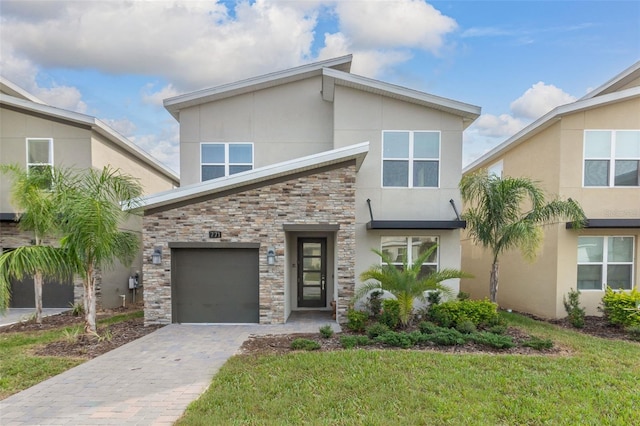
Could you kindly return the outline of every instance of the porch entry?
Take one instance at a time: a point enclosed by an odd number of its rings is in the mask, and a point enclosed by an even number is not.
[[[297,249],[298,257],[297,265],[298,301],[298,307],[323,308],[327,306],[326,298],[327,284],[327,237],[321,238],[298,238],[298,245]]]

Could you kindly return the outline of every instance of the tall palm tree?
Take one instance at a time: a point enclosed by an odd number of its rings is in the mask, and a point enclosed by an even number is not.
[[[492,266],[490,276],[490,300],[497,303],[499,264],[499,256],[509,249],[518,248],[526,259],[533,260],[543,239],[542,226],[561,220],[571,220],[576,228],[580,228],[586,219],[585,215],[579,204],[571,199],[565,201],[557,199],[547,202],[544,191],[539,187],[539,183],[528,178],[498,177],[483,170],[462,177],[460,184],[460,189],[463,201],[469,205],[461,217],[466,221],[469,234],[475,243],[491,250],[492,256]]]
[[[424,302],[426,298],[424,293],[429,290],[439,290],[447,294],[452,291],[440,282],[450,279],[470,277],[470,275],[456,269],[444,269],[421,276],[422,264],[432,255],[438,246],[434,245],[424,252],[409,265],[405,254],[402,268],[397,268],[390,257],[384,253],[375,249],[371,251],[381,257],[383,263],[373,265],[367,270],[361,273],[360,278],[364,283],[356,292],[354,298],[359,300],[372,290],[380,289],[388,291],[395,296],[399,303],[400,313],[400,320],[403,326],[407,326],[411,319],[413,308],[414,298]]]
[[[69,279],[71,275],[62,254],[58,248],[43,245],[43,241],[48,238],[52,238],[59,232],[58,207],[54,191],[51,186],[55,175],[63,172],[48,167],[36,168],[26,170],[17,165],[5,165],[0,165],[0,174],[10,174],[12,179],[11,194],[11,200],[14,207],[18,210],[19,228],[26,232],[32,232],[34,237],[32,246],[27,246],[4,253],[0,257],[0,308],[7,308],[9,301],[10,279],[22,280],[27,276],[33,276],[35,300],[35,319],[37,323],[42,323],[42,289],[45,279],[57,279],[64,280]]]
[[[116,259],[125,264],[130,264],[138,251],[140,242],[136,234],[119,228],[130,213],[122,208],[132,206],[133,200],[141,195],[142,189],[137,180],[109,167],[105,167],[101,170],[89,169],[75,175],[73,179],[68,180],[61,192],[60,200],[64,221],[62,226],[63,230],[62,247],[66,249],[76,271],[83,278],[85,318],[85,332],[96,334],[96,273],[99,269],[112,265]]]

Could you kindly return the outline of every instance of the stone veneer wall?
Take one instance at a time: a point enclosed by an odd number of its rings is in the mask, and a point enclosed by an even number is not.
[[[266,264],[266,249],[273,246],[279,255],[284,253],[286,241],[283,225],[288,224],[308,225],[323,224],[337,224],[341,228],[336,232],[337,306],[337,318],[340,323],[346,321],[346,309],[353,295],[355,284],[355,167],[353,162],[348,162],[329,170],[323,169],[311,174],[292,176],[290,180],[267,183],[263,186],[220,196],[148,215],[143,218],[144,263],[143,268],[145,287],[145,324],[170,323],[172,319],[171,306],[171,251],[167,245],[171,242],[227,242],[260,243],[259,286],[260,324],[276,324],[285,322],[285,266],[282,260],[269,268]],[[162,246],[162,265],[151,264],[150,260],[154,246]],[[221,239],[212,240],[208,238],[208,230],[223,230]]]

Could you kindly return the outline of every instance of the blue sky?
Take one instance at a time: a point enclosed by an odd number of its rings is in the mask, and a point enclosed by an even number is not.
[[[492,1],[454,1],[388,0],[331,1],[311,0],[231,2],[202,1],[0,1],[0,71],[2,75],[52,105],[96,116],[178,172],[178,124],[162,107],[162,98],[349,53],[354,55],[351,72],[483,107],[481,116],[464,134],[464,161],[465,165],[554,107],[575,100],[611,78],[640,59],[640,1]]]

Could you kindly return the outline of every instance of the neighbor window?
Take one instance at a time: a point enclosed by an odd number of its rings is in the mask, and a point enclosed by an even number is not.
[[[35,172],[50,173],[53,166],[53,139],[47,138],[29,138],[26,140],[27,148],[27,171],[31,173]],[[46,185],[49,186],[50,182]]]
[[[204,181],[226,176],[253,169],[253,143],[201,143],[201,181]]]
[[[640,186],[640,130],[586,130],[584,136],[584,187]]]
[[[383,187],[439,187],[440,132],[435,131],[383,131],[383,164],[382,183]]]
[[[431,236],[408,237],[400,236],[383,236],[381,239],[381,250],[396,267],[401,269],[403,266],[403,262],[406,256],[407,263],[410,265],[422,254],[433,246],[438,244],[438,238]],[[435,249],[433,252],[422,264],[420,276],[425,276],[438,270],[438,249]]]
[[[630,290],[633,286],[634,256],[634,237],[630,236],[583,236],[578,238],[578,253],[577,286],[578,290],[603,290],[606,284],[613,289]]]

